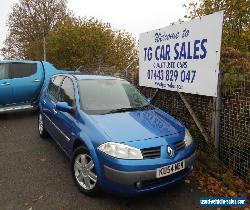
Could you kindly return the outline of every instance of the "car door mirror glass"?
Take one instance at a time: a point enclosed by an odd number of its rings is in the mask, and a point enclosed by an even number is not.
[[[56,109],[60,111],[65,112],[71,113],[73,110],[73,108],[66,102],[57,102],[56,107]]]

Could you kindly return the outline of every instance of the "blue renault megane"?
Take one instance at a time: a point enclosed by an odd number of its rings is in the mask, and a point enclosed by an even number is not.
[[[187,176],[192,171],[195,154],[195,145],[188,130],[172,116],[151,104],[135,87],[125,80],[107,76],[87,75],[76,75],[63,74],[52,77],[47,89],[42,94],[39,104],[40,111],[38,121],[38,130],[41,137],[51,136],[71,160],[71,167],[73,178],[80,191],[89,195],[95,194],[101,190],[128,195],[142,193],[166,187],[177,182]]]

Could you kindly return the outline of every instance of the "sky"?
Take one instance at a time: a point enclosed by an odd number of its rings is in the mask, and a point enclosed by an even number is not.
[[[11,10],[11,6],[16,2],[18,1],[16,0],[0,0],[0,48],[4,47],[3,46],[3,43],[7,35],[7,31],[8,29],[6,25],[7,20],[8,16],[8,14],[9,14]]]
[[[125,0],[121,1],[117,0],[68,0],[68,7],[78,16],[85,17],[94,17],[99,19],[105,22],[109,22],[114,29],[126,30],[131,33],[134,37],[138,39],[140,33],[152,30],[166,26],[173,22],[174,22],[181,18],[185,15],[185,10],[182,5],[190,0]],[[7,35],[7,29],[6,23],[8,18],[8,14],[11,12],[11,8],[14,3],[18,2],[18,0],[0,0],[0,48],[3,48],[3,43]]]

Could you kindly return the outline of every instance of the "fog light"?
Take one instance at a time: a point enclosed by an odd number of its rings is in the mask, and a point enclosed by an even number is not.
[[[142,183],[143,182],[139,181],[137,183],[136,181],[136,186],[138,189],[142,188]]]

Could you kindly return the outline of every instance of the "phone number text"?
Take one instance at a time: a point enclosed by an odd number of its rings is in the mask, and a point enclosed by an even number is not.
[[[187,83],[193,83],[195,79],[196,74],[196,70],[180,70],[182,71],[174,70],[148,70],[147,73],[147,79],[153,80],[164,81],[176,82],[179,81]]]

